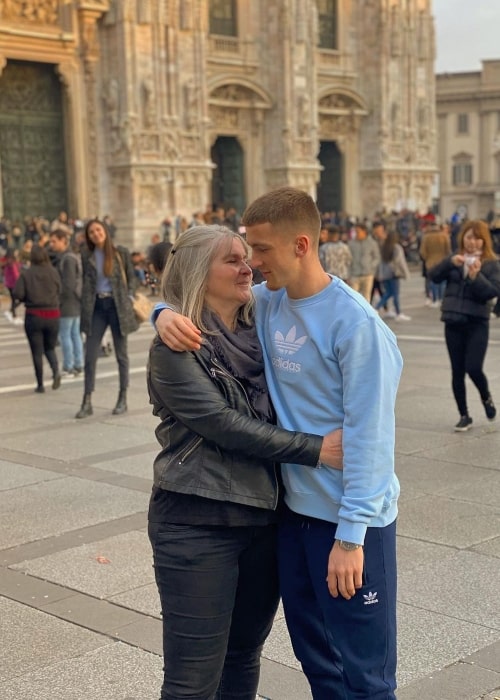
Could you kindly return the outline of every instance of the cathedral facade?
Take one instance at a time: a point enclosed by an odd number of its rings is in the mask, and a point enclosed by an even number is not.
[[[2,0],[0,7],[0,210],[13,221],[31,214],[51,217],[64,208],[75,218],[111,213],[125,241],[134,246],[143,243],[163,218],[205,209],[208,203],[221,203],[241,211],[248,202],[273,187],[288,183],[310,192],[323,211],[342,210],[356,216],[372,216],[378,209],[428,208],[436,170],[436,137],[433,22],[431,0],[83,0]]]

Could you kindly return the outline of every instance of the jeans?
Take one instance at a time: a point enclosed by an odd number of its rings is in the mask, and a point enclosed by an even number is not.
[[[63,357],[63,370],[70,371],[74,369],[81,369],[83,366],[83,345],[80,332],[80,316],[74,317],[60,317],[60,324],[59,335]]]
[[[44,318],[31,314],[27,313],[25,317],[25,331],[30,347],[38,387],[43,386],[43,355],[45,354],[51,368],[53,376],[58,375],[58,362],[55,349],[59,330],[59,318]]]
[[[90,394],[94,391],[97,360],[100,353],[102,337],[108,325],[111,330],[116,358],[119,370],[119,385],[120,391],[124,391],[128,388],[129,376],[129,363],[127,347],[127,336],[121,334],[115,303],[112,297],[96,298],[93,316],[91,323],[91,331],[86,340],[85,357],[85,373],[84,390],[85,394]]]
[[[364,546],[363,586],[350,601],[342,597],[334,598],[330,595],[326,580],[329,555],[335,539],[336,524],[288,512],[280,524],[278,541],[280,584],[286,621],[295,653],[309,682],[314,700],[395,700],[396,646],[396,522],[382,528],[367,528]]]
[[[488,345],[489,331],[489,322],[476,322],[472,321],[464,324],[445,324],[445,338],[452,369],[452,389],[460,416],[468,415],[466,395],[465,376],[467,373],[478,390],[483,401],[490,397],[487,378],[483,371],[483,365]]]
[[[400,288],[400,282],[399,278],[394,277],[383,281],[384,288],[384,292],[381,298],[375,307],[377,310],[381,308],[386,306],[388,301],[392,296],[396,314],[399,315],[400,313],[399,294]]]
[[[276,553],[276,527],[271,525],[256,527],[220,527],[149,523],[149,535],[152,546],[155,575],[160,597],[163,621],[164,677],[160,700],[255,700],[259,679],[261,650],[270,631],[279,599]]]
[[[440,282],[442,283],[437,283],[430,281],[430,289],[432,297],[433,302],[441,301],[443,299],[444,293],[446,286],[446,281]]]

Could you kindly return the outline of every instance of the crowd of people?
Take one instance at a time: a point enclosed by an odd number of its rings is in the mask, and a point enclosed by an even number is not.
[[[95,218],[84,223],[79,236],[61,215],[45,235],[8,245],[1,265],[12,303],[6,317],[17,325],[18,302],[25,305],[24,324],[33,359],[38,393],[44,393],[43,355],[50,365],[54,391],[62,384],[55,344],[60,337],[64,373],[84,373],[84,396],[76,418],[91,417],[97,358],[105,330],[110,328],[118,366],[119,392],[113,415],[126,412],[129,375],[127,336],[137,328],[131,299],[140,284],[162,297],[152,316],[157,332],[150,349],[147,378],[150,401],[159,420],[156,435],[161,448],[154,462],[148,529],[163,620],[164,670],[161,700],[187,696],[203,700],[254,700],[258,685],[261,653],[281,597],[293,648],[308,680],[314,700],[336,697],[394,700],[396,685],[396,524],[399,490],[394,461],[395,401],[403,362],[394,334],[384,320],[410,321],[400,307],[400,281],[408,278],[412,236],[416,239],[427,305],[440,308],[451,366],[453,395],[459,412],[458,433],[472,426],[464,380],[468,374],[479,393],[488,421],[497,417],[484,365],[493,300],[500,297],[500,266],[490,226],[484,221],[464,221],[456,231],[432,217],[378,215],[373,221],[356,221],[331,213],[322,216],[308,193],[284,186],[259,197],[239,216],[221,208],[172,223],[166,220],[144,254],[123,247],[105,221]],[[20,255],[30,242],[29,259]]]
[[[139,327],[132,306],[135,291],[141,282],[128,249],[116,243],[116,228],[109,218],[72,222],[63,211],[51,222],[38,218],[28,222],[23,236],[19,236],[16,226],[9,227],[3,220],[3,254],[0,260],[4,285],[10,296],[10,308],[5,311],[6,318],[15,325],[23,324],[31,352],[36,381],[35,393],[46,393],[43,378],[43,356],[47,359],[52,375],[52,389],[59,389],[62,378],[84,375],[84,391],[82,404],[75,417],[79,419],[93,415],[91,396],[94,391],[97,360],[100,354],[109,355],[112,341],[119,372],[119,394],[112,413],[118,415],[127,411],[127,392],[129,377],[127,336]],[[151,262],[147,261],[150,278],[158,279],[162,265],[159,260],[166,257],[170,244],[150,245]],[[20,303],[25,305],[24,322],[18,315]],[[57,345],[61,346],[62,362],[61,368],[56,350]]]

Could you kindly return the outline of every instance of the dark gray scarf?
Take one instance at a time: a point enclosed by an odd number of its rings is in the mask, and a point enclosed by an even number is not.
[[[272,421],[273,413],[268,393],[264,372],[264,366],[262,350],[254,324],[249,326],[239,320],[235,331],[230,331],[220,318],[214,313],[204,311],[203,320],[207,328],[211,331],[217,331],[214,335],[207,336],[206,341],[213,351],[218,360],[230,374],[236,378],[244,387],[253,408],[261,419],[268,422]]]

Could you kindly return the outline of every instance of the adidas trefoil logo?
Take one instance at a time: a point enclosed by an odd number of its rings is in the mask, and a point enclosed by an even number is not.
[[[275,332],[274,338],[277,349],[284,355],[293,355],[304,345],[307,339],[307,336],[296,337],[297,331],[295,324],[287,333],[286,337],[279,331]]]
[[[377,597],[377,592],[372,592],[370,591],[369,593],[365,595],[366,594],[363,595],[364,601],[364,605],[369,605],[374,604],[379,602],[378,598]]]

